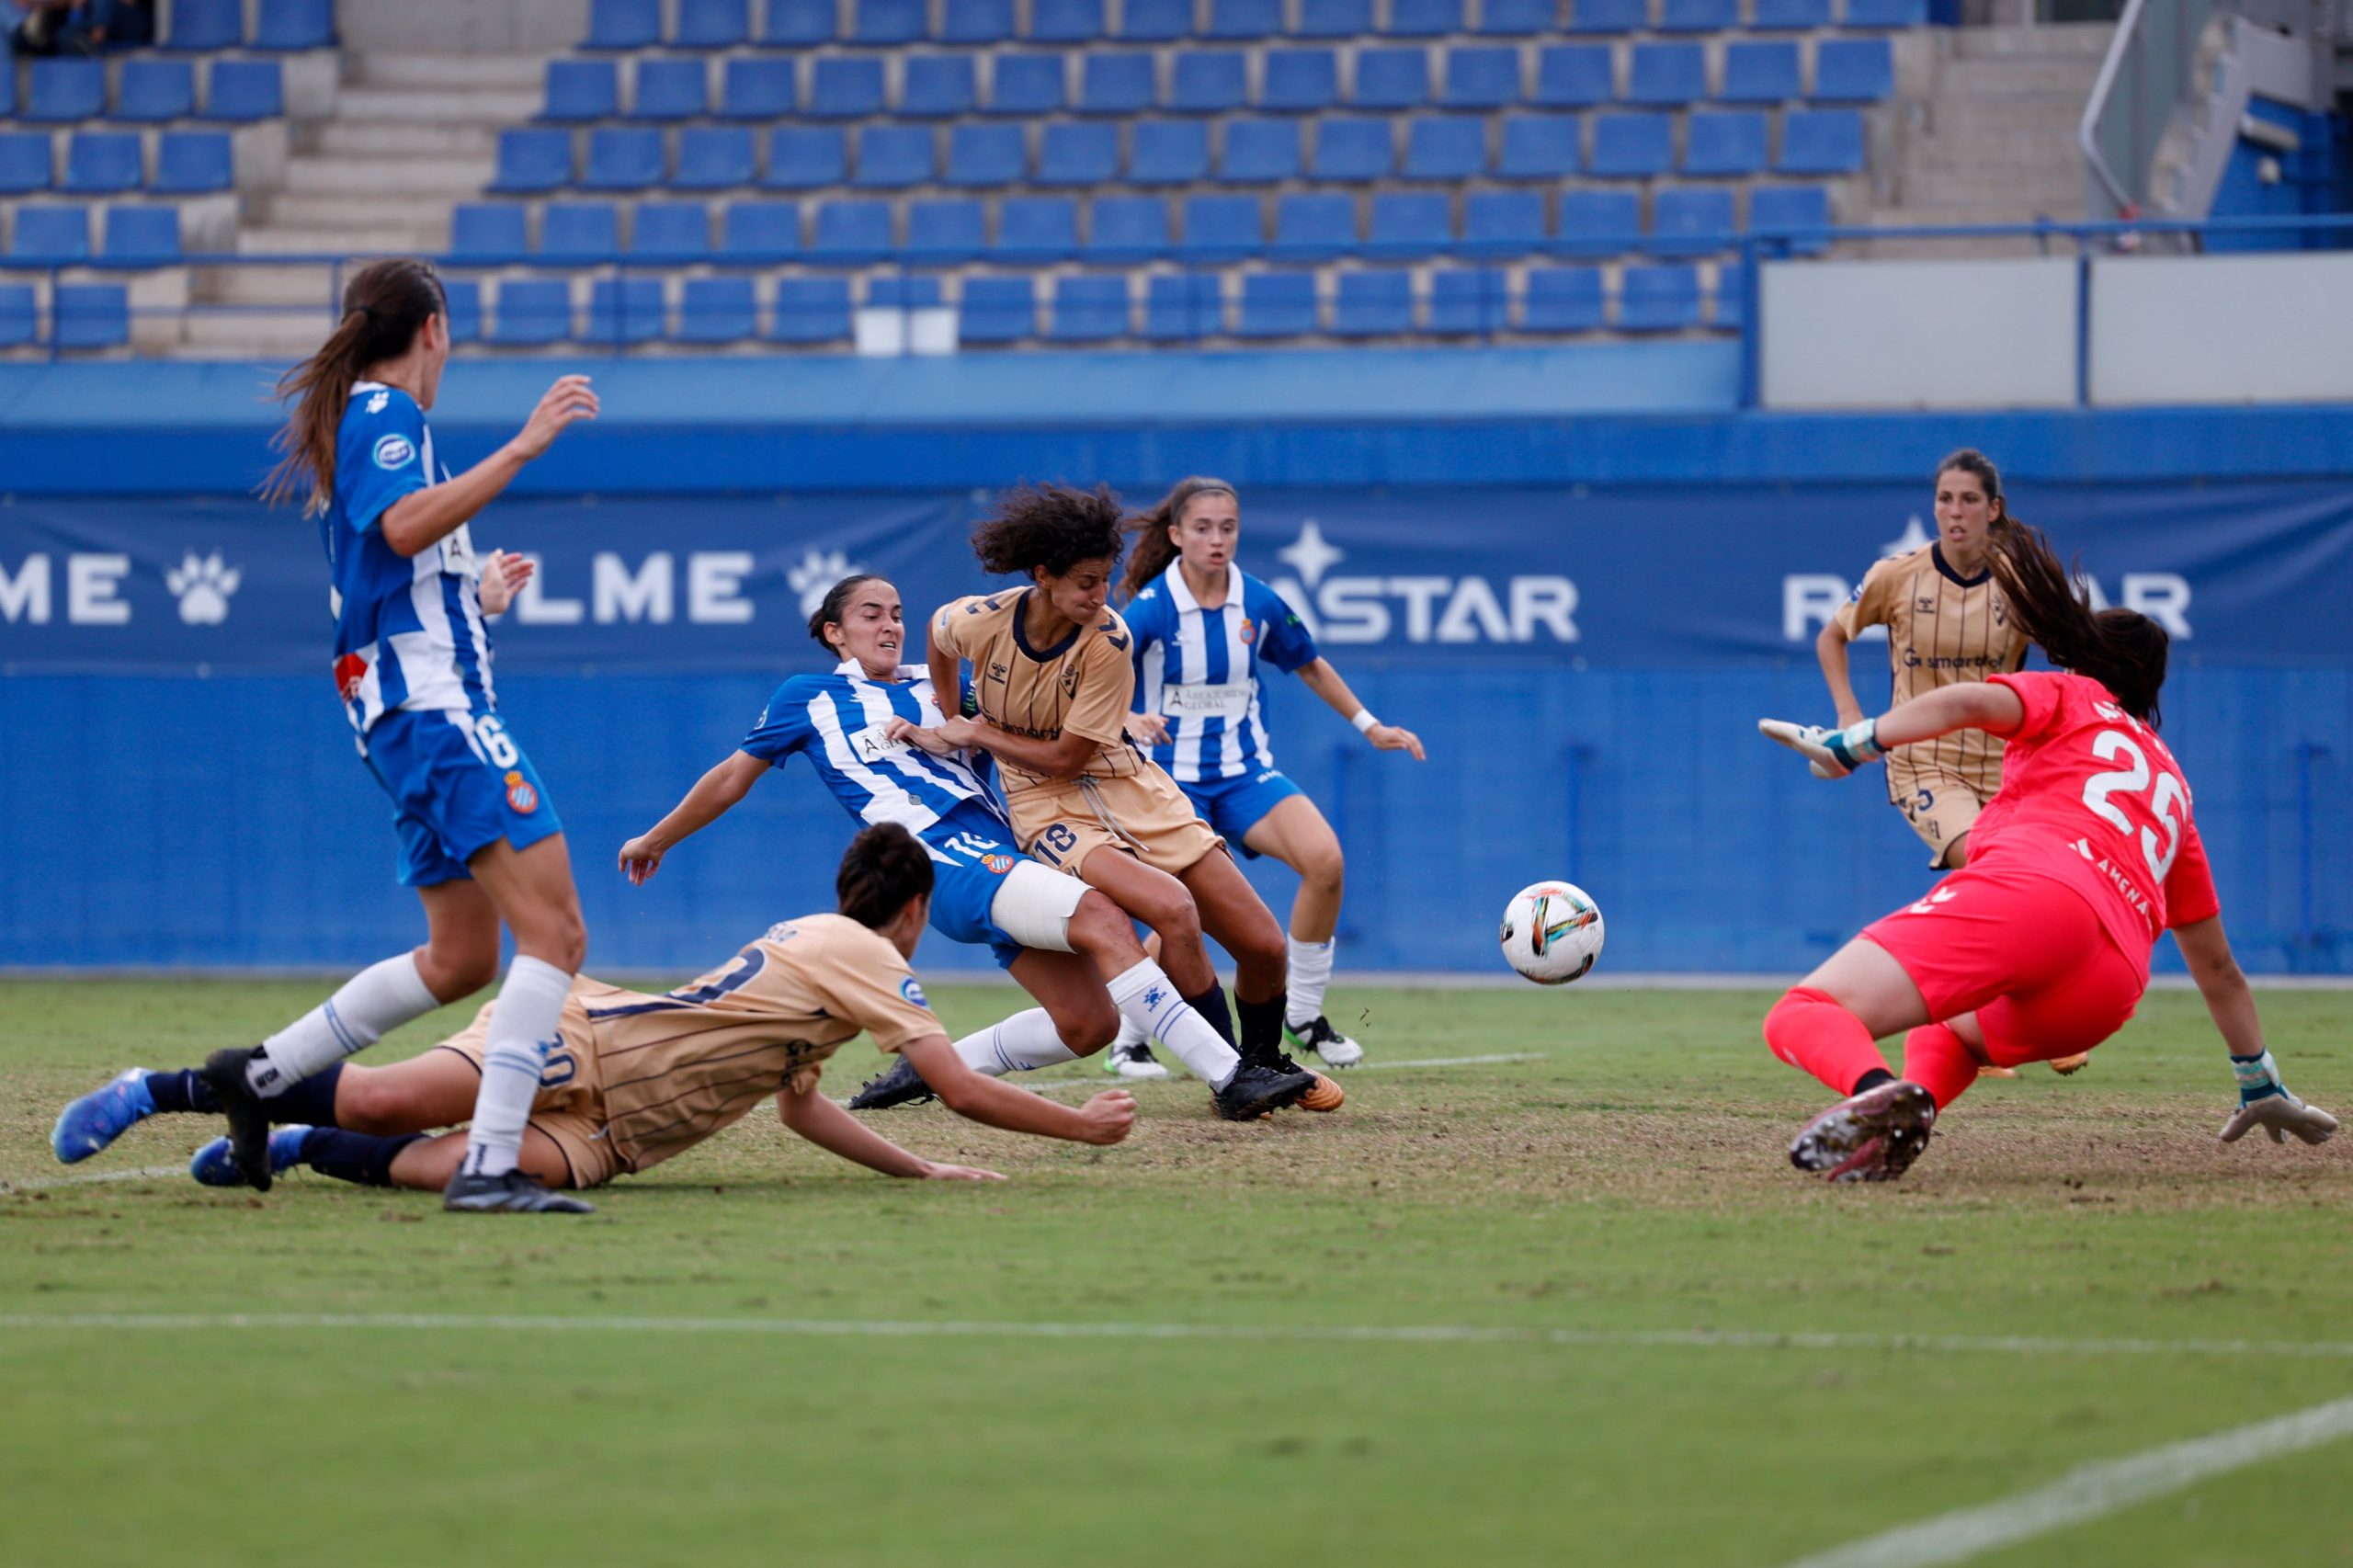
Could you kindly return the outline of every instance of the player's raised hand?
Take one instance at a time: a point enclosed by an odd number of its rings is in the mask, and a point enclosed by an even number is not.
[[[494,549],[485,560],[482,570],[479,589],[482,612],[486,617],[494,617],[504,612],[535,573],[535,562],[529,557]]]
[[[1375,724],[1366,732],[1367,738],[1377,749],[1407,751],[1417,762],[1427,760],[1423,744],[1415,733],[1398,726],[1387,724]]]
[[[1077,1109],[1086,1125],[1083,1141],[1098,1145],[1109,1145],[1122,1141],[1131,1129],[1136,1114],[1136,1103],[1131,1094],[1124,1090],[1109,1090],[1094,1096]]]
[[[920,1179],[962,1181],[1002,1181],[1006,1179],[1002,1174],[981,1168],[926,1161]]]
[[[577,421],[597,417],[600,404],[586,375],[569,375],[558,379],[544,394],[521,431],[508,445],[526,460],[534,460],[544,453],[561,433]]]
[[[642,885],[655,874],[666,851],[665,847],[656,845],[650,834],[632,838],[621,847],[619,857],[620,869],[633,885]]]
[[[1158,713],[1131,712],[1124,722],[1124,732],[1130,739],[1142,744],[1158,745],[1170,744],[1171,737],[1165,718]]]
[[[1759,733],[1805,756],[1815,778],[1845,778],[1864,764],[1884,755],[1874,735],[1875,721],[1867,720],[1839,732],[1778,720],[1759,720]]]

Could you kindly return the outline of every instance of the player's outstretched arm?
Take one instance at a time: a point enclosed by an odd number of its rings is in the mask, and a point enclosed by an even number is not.
[[[574,422],[597,417],[599,403],[585,376],[561,377],[543,396],[521,432],[486,459],[448,482],[410,493],[384,512],[379,523],[387,544],[402,556],[413,556],[435,544],[473,517],[506,488],[527,463],[543,454],[556,437]]]
[[[1359,729],[1376,749],[1406,751],[1417,761],[1427,760],[1423,744],[1415,732],[1375,721],[1327,659],[1318,656],[1294,672],[1303,685]]]
[[[647,832],[625,843],[619,854],[620,869],[633,884],[642,885],[654,874],[668,849],[718,818],[744,798],[769,765],[759,758],[739,750],[706,772],[675,808]]]
[[[2337,1120],[2325,1110],[2307,1105],[2286,1089],[2265,1042],[2254,995],[2232,952],[2219,915],[2175,928],[2174,934],[2190,973],[2228,1050],[2239,1085],[2240,1105],[2220,1131],[2222,1142],[2234,1142],[2260,1126],[2274,1142],[2284,1142],[2288,1133],[2313,1145],[2325,1142],[2337,1131]]]
[[[1973,727],[2004,736],[2015,733],[2024,720],[2024,704],[2015,692],[1998,684],[1971,682],[1944,687],[1901,704],[1876,719],[1867,719],[1836,731],[1779,720],[1759,720],[1760,733],[1806,756],[1816,778],[1843,778],[1892,749]]]
[[[977,1073],[965,1064],[943,1033],[908,1041],[900,1051],[949,1109],[970,1119],[1007,1131],[1100,1145],[1122,1142],[1132,1125],[1136,1109],[1132,1095],[1120,1089],[1097,1094],[1078,1108],[1067,1107]]]
[[[801,1089],[788,1085],[778,1096],[779,1116],[784,1126],[808,1141],[842,1158],[894,1177],[915,1179],[973,1180],[1004,1180],[1001,1173],[930,1161],[903,1149],[870,1129],[818,1092],[816,1076],[809,1074]]]

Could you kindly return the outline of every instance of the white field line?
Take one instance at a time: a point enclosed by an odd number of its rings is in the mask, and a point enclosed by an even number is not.
[[[1955,1511],[1802,1559],[1790,1568],[1920,1568],[1954,1563],[2110,1515],[2202,1481],[2353,1436],[2353,1399],[2346,1397],[2280,1417],[2153,1449],[2127,1458],[2082,1465],[2054,1483],[1979,1507]]]
[[[17,1179],[0,1177],[0,1192],[32,1192],[94,1185],[165,1178],[188,1179],[188,1166],[183,1163],[178,1165],[99,1172],[48,1178]]]
[[[1448,1324],[1370,1325],[947,1320],[823,1320],[755,1317],[593,1316],[442,1313],[0,1313],[0,1331],[378,1331],[585,1333],[865,1338],[997,1338],[1023,1340],[1279,1342],[1530,1346],[1610,1349],[1712,1349],[1949,1355],[2037,1354],[2062,1356],[2204,1356],[2353,1359],[2353,1342],[2296,1342],[2218,1339],[2077,1339],[2006,1336],[1690,1330],[1617,1330]]]

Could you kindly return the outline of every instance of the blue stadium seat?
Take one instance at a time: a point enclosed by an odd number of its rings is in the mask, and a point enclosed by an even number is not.
[[[1016,184],[1027,176],[1028,163],[1022,129],[1017,125],[961,124],[951,129],[948,164],[944,184],[967,187]]]
[[[1543,194],[1536,191],[1504,192],[1475,192],[1464,198],[1462,232],[1458,248],[1465,255],[1509,258],[1543,250],[1548,243]]]
[[[837,17],[835,0],[767,0],[756,44],[774,48],[804,48],[832,41],[835,38]]]
[[[1877,102],[1891,97],[1895,89],[1892,41],[1884,38],[1851,40],[1824,40],[1816,46],[1813,100],[1819,102]]]
[[[1009,343],[1032,336],[1036,330],[1036,304],[1033,278],[974,278],[965,280],[960,303],[960,338],[968,343]]]
[[[858,265],[885,260],[895,247],[892,205],[885,200],[854,199],[822,201],[817,206],[808,255],[812,260],[830,264]]]
[[[860,118],[880,114],[885,108],[884,62],[880,57],[821,57],[813,62],[810,97],[804,112],[813,118]]]
[[[51,137],[47,133],[0,133],[0,195],[17,195],[48,189],[51,187],[53,153]]]
[[[1740,26],[1738,0],[1662,0],[1658,28],[1664,32],[1711,32],[1737,30]]]
[[[618,278],[597,278],[591,283],[586,324],[580,340],[603,347],[650,342],[663,335],[667,325],[664,281],[658,277],[629,277]]]
[[[589,29],[580,47],[592,50],[628,51],[648,47],[659,41],[661,20],[660,0],[591,0]]]
[[[1434,271],[1430,278],[1430,297],[1427,312],[1427,330],[1438,335],[1487,335],[1508,330],[1511,295],[1508,273],[1502,268],[1483,267]]]
[[[1597,331],[1603,325],[1606,306],[1601,269],[1594,267],[1535,267],[1526,272],[1520,325],[1525,332],[1566,334]]]
[[[1029,39],[1040,42],[1075,43],[1092,42],[1105,37],[1104,0],[1032,0]]]
[[[498,289],[495,312],[483,336],[489,344],[508,347],[544,347],[566,340],[572,335],[572,307],[569,283],[560,279],[506,279]]]
[[[928,126],[868,126],[858,133],[857,170],[852,184],[863,188],[900,188],[930,182],[934,173],[935,133]]]
[[[129,342],[130,318],[127,289],[118,284],[60,284],[52,292],[53,341],[58,347],[73,349],[119,347]]]
[[[1451,246],[1453,235],[1448,198],[1441,194],[1386,193],[1374,196],[1366,239],[1361,248],[1366,256],[1394,259],[1414,259],[1441,254]]]
[[[113,116],[115,119],[155,123],[193,117],[195,101],[194,71],[190,62],[167,58],[133,56],[121,61]]]
[[[609,202],[558,201],[550,203],[542,210],[537,257],[543,261],[582,264],[608,260],[620,251],[620,218],[618,205]]]
[[[479,341],[482,328],[482,287],[477,279],[445,277],[441,280],[445,300],[449,338],[452,344],[464,345]]]
[[[1043,186],[1082,186],[1100,184],[1115,179],[1119,172],[1120,148],[1117,125],[1107,122],[1062,121],[1048,124],[1043,130],[1034,181]]]
[[[138,132],[79,131],[73,133],[68,144],[64,177],[59,188],[76,194],[116,194],[138,189],[144,181],[142,139]]]
[[[1711,308],[1709,324],[1720,330],[1738,331],[1744,324],[1745,313],[1745,269],[1740,262],[1727,261],[1716,265],[1714,285],[1710,291]]]
[[[1640,198],[1631,191],[1572,190],[1560,193],[1555,240],[1551,249],[1557,255],[1609,256],[1638,246],[1641,233]]]
[[[1311,38],[1353,38],[1374,32],[1373,0],[1301,0],[1298,36]]]
[[[1610,114],[1595,117],[1590,172],[1600,176],[1625,177],[1650,177],[1666,173],[1671,165],[1673,118],[1667,114]]]
[[[1131,115],[1152,108],[1157,99],[1153,56],[1148,52],[1110,53],[1090,52],[1083,58],[1080,94],[1075,107],[1080,113],[1108,115]]]
[[[242,0],[176,0],[171,8],[171,26],[162,47],[179,51],[208,51],[238,47],[243,39]]]
[[[233,140],[229,133],[215,131],[165,131],[158,137],[156,165],[149,189],[158,194],[197,194],[231,190],[234,184]]]
[[[660,59],[642,60],[636,63],[630,119],[667,121],[700,117],[708,113],[708,73],[705,62],[698,58],[678,60]]]
[[[129,268],[142,268],[176,265],[182,257],[178,208],[172,205],[143,207],[116,205],[107,212],[103,247],[97,260],[100,266]]]
[[[1194,29],[1193,0],[1124,0],[1120,37],[1126,41],[1145,42],[1176,41],[1190,37]]]
[[[335,47],[335,38],[331,0],[260,0],[256,28],[248,47],[260,51],[294,51]]]
[[[1699,324],[1699,291],[1697,267],[1682,265],[1663,266],[1628,266],[1621,270],[1616,325],[1622,331],[1676,331]]]
[[[731,56],[724,63],[721,99],[717,113],[720,118],[747,120],[769,120],[790,114],[797,105],[796,69],[793,60]]]
[[[10,260],[33,265],[56,265],[85,261],[90,254],[89,210],[80,205],[64,206],[19,206],[15,212],[8,254]]]
[[[984,209],[979,200],[971,199],[946,199],[913,201],[908,208],[906,238],[902,254],[910,266],[955,267],[977,258],[985,247]]]
[[[1753,232],[1817,229],[1829,227],[1833,218],[1826,190],[1820,186],[1758,186],[1751,188],[1746,226]],[[1790,248],[1797,254],[1817,254],[1826,246],[1826,241],[1817,239],[1794,243]]]
[[[1928,20],[1927,0],[1847,0],[1843,25],[1853,29],[1907,28],[1924,26]]]
[[[1062,341],[1097,341],[1126,336],[1131,329],[1131,301],[1127,275],[1104,277],[1064,276],[1055,283],[1047,337]]]
[[[751,25],[749,0],[679,0],[676,26],[669,41],[673,47],[683,49],[727,49],[749,42]]]
[[[1238,51],[1190,51],[1176,55],[1166,106],[1180,112],[1220,113],[1238,109],[1245,103],[1246,57]]]
[[[1743,103],[1776,103],[1798,97],[1801,93],[1799,48],[1795,42],[1783,40],[1732,41],[1725,49],[1722,86],[1717,96],[1722,101]]]
[[[1278,199],[1274,236],[1267,248],[1267,256],[1279,260],[1302,262],[1324,261],[1350,255],[1357,248],[1356,199],[1344,194],[1287,194]]]
[[[845,134],[837,128],[783,126],[769,132],[767,166],[759,183],[771,189],[804,189],[843,184],[847,177],[847,149]]]
[[[1560,179],[1575,173],[1579,165],[1580,122],[1573,116],[1513,116],[1504,119],[1502,142],[1495,171],[1498,178],[1540,180]]]
[[[1409,272],[1399,270],[1351,271],[1337,276],[1330,331],[1341,336],[1371,336],[1403,335],[1414,329],[1413,278]]]
[[[633,259],[686,265],[706,261],[710,257],[710,231],[709,210],[699,202],[646,201],[638,203],[633,211],[627,254]]]
[[[945,0],[940,38],[942,41],[963,44],[993,44],[1011,40],[1014,29],[1013,0]]]
[[[1413,180],[1463,180],[1483,173],[1486,165],[1485,121],[1477,118],[1422,118],[1409,121],[1402,177]]]
[[[1391,18],[1386,32],[1392,36],[1410,37],[1441,37],[1464,30],[1463,0],[1391,0]]]
[[[487,189],[496,193],[534,194],[559,189],[570,184],[574,174],[574,139],[570,131],[556,130],[507,130],[500,131],[495,173]]]
[[[1243,278],[1240,309],[1234,329],[1236,335],[1246,337],[1276,337],[1309,335],[1320,330],[1315,275],[1312,272],[1256,273]]]
[[[935,277],[893,275],[870,278],[866,283],[865,308],[905,311],[939,308],[944,302],[944,290],[940,279]]]
[[[1154,274],[1147,277],[1142,337],[1164,341],[1186,341],[1222,334],[1224,329],[1224,298],[1222,278],[1215,273]]]
[[[924,37],[926,24],[925,0],[855,0],[851,40],[858,43],[869,45],[894,45],[916,41]]]
[[[756,175],[756,161],[753,130],[748,126],[687,127],[678,135],[676,165],[670,182],[674,187],[693,190],[723,189],[751,185]]]
[[[943,55],[911,55],[905,58],[899,113],[911,118],[953,117],[972,112],[978,102],[973,57],[968,53]]]
[[[1671,187],[1656,192],[1652,202],[1649,250],[1660,256],[1710,255],[1726,248],[1734,239],[1733,199],[1730,189],[1712,187]]]
[[[998,231],[988,255],[992,261],[1017,264],[1049,264],[1072,258],[1078,250],[1076,201],[1063,197],[1007,198],[998,204]]]
[[[583,189],[614,191],[642,190],[663,183],[667,173],[663,132],[655,129],[599,126],[589,131],[586,163],[577,184]]]
[[[1780,155],[1776,166],[1779,173],[1822,175],[1860,173],[1865,167],[1864,121],[1860,111],[1847,109],[1790,110],[1783,115]]]
[[[1238,119],[1226,121],[1219,179],[1225,183],[1269,183],[1298,178],[1301,173],[1301,129],[1298,121],[1286,119]]]
[[[35,341],[39,330],[35,289],[30,284],[0,284],[0,348],[28,347]]]
[[[689,278],[683,283],[676,335],[678,341],[699,344],[721,344],[745,341],[756,333],[756,291],[754,280],[746,277]]]
[[[1583,108],[1610,102],[1616,96],[1613,51],[1607,44],[1547,45],[1540,51],[1536,86],[1530,101],[1540,106],[1555,108]]]
[[[1103,197],[1091,204],[1088,238],[1082,249],[1082,258],[1090,263],[1115,264],[1144,263],[1162,259],[1174,249],[1166,202],[1158,197]]]
[[[1225,40],[1255,40],[1280,35],[1284,30],[1282,0],[1211,0],[1210,21],[1202,36],[1209,39]]]
[[[1751,25],[1752,30],[1810,30],[1827,28],[1832,24],[1831,0],[1753,0],[1753,16]]]
[[[1059,53],[1024,55],[996,54],[992,74],[989,112],[1000,115],[1045,115],[1063,107],[1065,87],[1064,56]]]
[[[1427,51],[1419,48],[1367,48],[1358,51],[1352,104],[1359,108],[1399,109],[1422,108],[1429,102],[1428,58]]]
[[[449,255],[453,262],[465,265],[494,266],[520,262],[529,255],[528,209],[517,203],[461,203],[453,208]]]
[[[801,223],[799,205],[790,201],[748,200],[731,203],[722,210],[718,260],[727,264],[754,265],[798,258],[801,252]]]
[[[1633,104],[1678,107],[1707,97],[1705,47],[1688,42],[1637,42],[1632,48],[1625,101]]]
[[[1192,196],[1183,202],[1182,233],[1177,252],[1182,259],[1201,262],[1244,261],[1259,254],[1264,244],[1260,206],[1257,198],[1245,196]]]
[[[28,85],[19,118],[31,122],[65,123],[102,117],[105,111],[106,80],[104,62],[95,59],[36,58],[30,62]],[[14,59],[0,48],[0,58],[13,73]]]
[[[1580,33],[1619,33],[1643,31],[1649,27],[1648,0],[1570,0],[1571,9],[1570,31]]]
[[[559,122],[585,122],[609,118],[619,113],[618,72],[612,61],[552,60],[546,66],[543,107],[539,119]],[[217,97],[219,64],[215,64],[214,90]]]
[[[1339,101],[1337,51],[1328,48],[1270,50],[1265,54],[1259,106],[1266,110],[1305,113],[1328,109]]]
[[[1138,120],[1131,131],[1131,156],[1127,179],[1139,186],[1188,184],[1207,178],[1210,165],[1208,127],[1200,121]]]
[[[1482,0],[1477,32],[1493,36],[1532,36],[1553,32],[1558,26],[1555,0]]]
[[[1759,173],[1766,167],[1768,131],[1765,114],[1756,110],[1697,111],[1688,116],[1682,172],[1689,176],[1740,176]]]
[[[780,343],[820,344],[847,338],[850,333],[848,280],[839,277],[782,278],[775,284],[767,340]]]
[[[1320,119],[1317,122],[1311,163],[1314,177],[1323,180],[1369,181],[1387,177],[1393,169],[1395,157],[1392,123],[1385,119]]]
[[[1448,52],[1441,102],[1446,108],[1457,109],[1480,109],[1499,108],[1518,103],[1521,97],[1519,51],[1516,47],[1460,47]]]

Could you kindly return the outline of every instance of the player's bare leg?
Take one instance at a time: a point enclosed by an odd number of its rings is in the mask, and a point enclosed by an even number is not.
[[[1233,957],[1236,968],[1234,989],[1244,1061],[1290,1074],[1302,1070],[1281,1050],[1287,951],[1283,932],[1230,855],[1220,850],[1187,868],[1182,879],[1199,906],[1203,929]],[[1314,1085],[1299,1102],[1303,1108],[1319,1111],[1336,1110],[1346,1097],[1336,1084],[1324,1075],[1310,1072]]]
[[[1284,1033],[1298,1049],[1313,1051],[1332,1067],[1349,1067],[1362,1062],[1363,1047],[1330,1025],[1324,1006],[1335,955],[1336,924],[1345,890],[1345,858],[1336,834],[1309,797],[1294,794],[1281,801],[1242,835],[1245,847],[1282,862],[1301,877],[1289,919]]]

